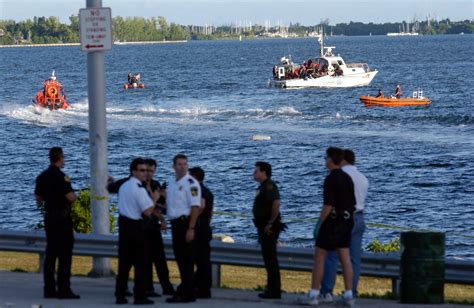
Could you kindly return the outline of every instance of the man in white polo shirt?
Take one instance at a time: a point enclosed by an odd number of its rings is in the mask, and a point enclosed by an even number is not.
[[[358,295],[357,290],[359,278],[362,248],[362,238],[366,227],[364,219],[364,207],[369,185],[367,178],[355,167],[355,155],[353,151],[345,148],[344,153],[344,158],[341,169],[350,176],[353,182],[356,202],[356,207],[354,215],[354,224],[351,236],[350,250],[350,254],[353,271],[353,296],[356,297]],[[337,267],[337,256],[335,252],[328,252],[325,262],[324,276],[321,285],[321,292],[319,298],[319,302],[332,302],[333,298],[332,294],[336,279]]]
[[[166,299],[168,303],[179,303],[194,302],[196,298],[193,282],[194,266],[194,250],[193,245],[195,237],[195,228],[201,203],[201,191],[199,182],[188,174],[188,162],[187,157],[183,154],[178,154],[173,159],[173,167],[175,171],[175,177],[170,178],[167,190],[166,197],[167,217],[170,219],[172,228],[172,241],[174,253],[181,277],[181,283],[178,287],[174,297]]]
[[[144,216],[149,216],[153,214],[154,203],[149,196],[143,183],[146,178],[147,167],[143,158],[135,158],[130,165],[130,178],[120,186],[118,207],[119,209],[119,245],[118,250],[119,260],[115,294],[116,298],[116,304],[127,304],[126,293],[130,269],[134,265],[134,304],[139,305],[155,303],[145,297],[145,271],[146,257],[145,250],[146,238],[142,218]]]

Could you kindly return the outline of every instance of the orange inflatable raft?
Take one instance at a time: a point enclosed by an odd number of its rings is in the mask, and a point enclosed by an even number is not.
[[[123,85],[124,89],[128,89],[143,88],[145,87],[143,83],[126,83]]]
[[[43,89],[37,92],[36,96],[33,100],[34,105],[40,107],[47,108],[51,110],[63,109],[67,109],[69,105],[67,102],[66,97],[64,91],[61,87],[61,85],[58,81],[49,79],[43,82]]]
[[[366,106],[382,106],[387,107],[408,106],[418,106],[429,105],[431,102],[431,100],[423,96],[421,91],[415,91],[412,97],[405,98],[385,97],[361,96],[360,99]]]

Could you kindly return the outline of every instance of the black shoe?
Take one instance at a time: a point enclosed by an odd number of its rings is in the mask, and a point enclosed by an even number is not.
[[[207,299],[211,298],[211,294],[210,290],[209,292],[203,292],[198,291],[196,294],[196,298],[201,299]]]
[[[54,292],[45,292],[43,297],[46,298],[57,298],[57,294]]]
[[[128,304],[128,300],[125,298],[117,298],[115,303],[118,305]]]
[[[153,301],[149,299],[145,298],[146,299],[135,299],[134,301],[134,305],[150,305],[154,304],[154,301]]]
[[[80,296],[72,292],[67,292],[69,293],[58,294],[57,298],[60,299],[80,299]]]
[[[175,294],[175,293],[174,289],[165,289],[167,290],[163,290],[163,295],[165,295],[174,296]]]
[[[147,291],[146,293],[146,297],[160,297],[162,296],[158,293],[154,291]]]
[[[196,298],[185,298],[178,295],[174,295],[173,297],[167,299],[166,302],[169,303],[184,303],[195,302],[196,300]]]
[[[125,296],[128,297],[134,296],[133,295],[133,293],[128,290],[125,291]]]
[[[281,294],[276,293],[276,294],[266,292],[258,294],[258,297],[262,299],[281,299]]]

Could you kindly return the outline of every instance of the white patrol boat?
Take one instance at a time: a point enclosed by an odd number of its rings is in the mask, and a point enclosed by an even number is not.
[[[322,31],[317,38],[320,45],[320,57],[309,59],[301,65],[296,65],[291,61],[291,57],[282,57],[280,65],[273,66],[273,80],[269,80],[269,84],[278,87],[291,88],[314,87],[325,87],[330,88],[368,86],[377,73],[377,70],[371,70],[366,63],[355,63],[347,64],[340,55],[335,56],[332,51],[335,47],[331,46],[325,47],[324,45]]]

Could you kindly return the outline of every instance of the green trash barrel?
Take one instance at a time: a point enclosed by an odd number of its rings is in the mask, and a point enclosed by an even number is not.
[[[440,304],[444,302],[444,282],[445,262],[444,258],[445,252],[445,234],[438,232],[401,232],[401,239],[400,290],[400,303],[427,304]]]

